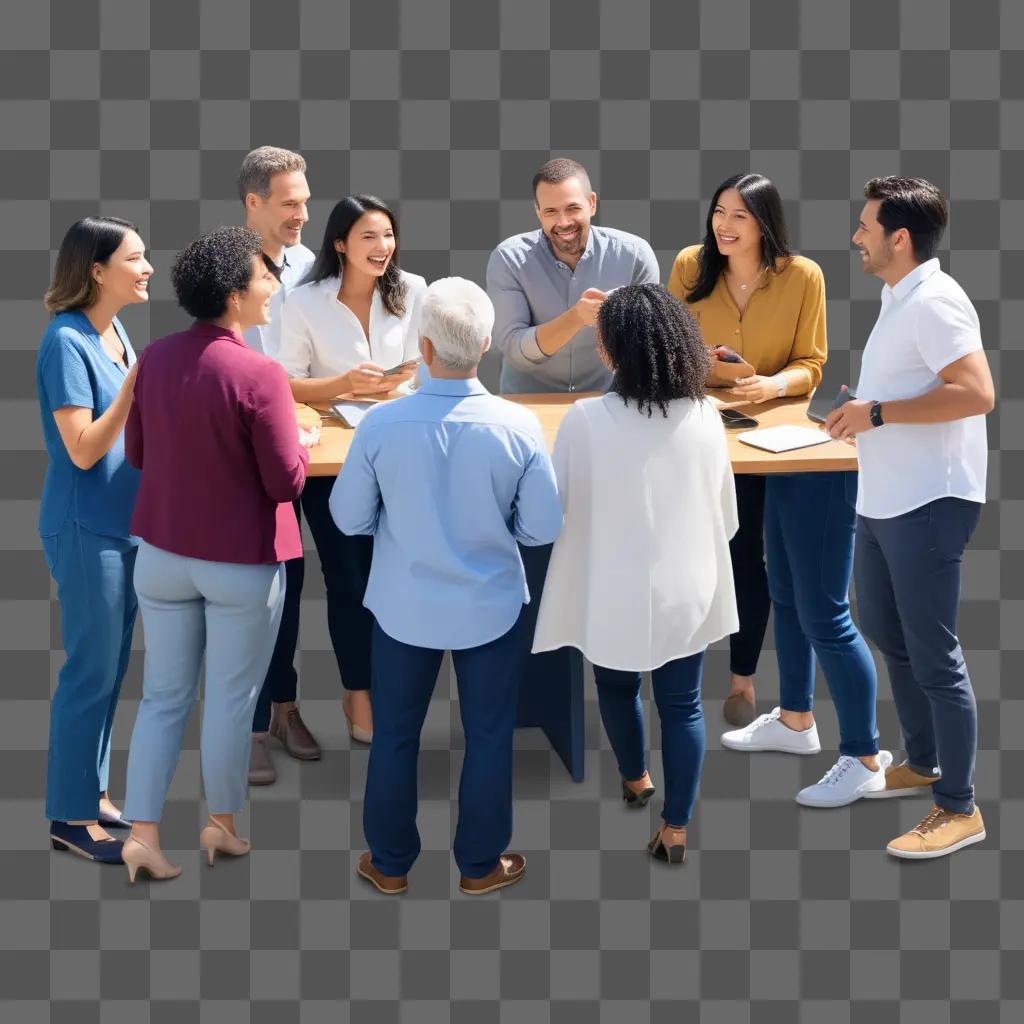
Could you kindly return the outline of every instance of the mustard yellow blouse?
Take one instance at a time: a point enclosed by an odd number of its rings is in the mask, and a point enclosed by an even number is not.
[[[725,345],[736,351],[762,376],[785,374],[788,395],[803,395],[820,383],[823,365],[827,356],[825,290],[822,271],[814,261],[798,255],[780,263],[778,272],[766,274],[763,282],[750,296],[741,318],[722,275],[709,296],[687,307],[700,325],[704,341],[708,346]],[[674,262],[667,287],[670,293],[683,301],[697,281],[700,244],[682,249]]]

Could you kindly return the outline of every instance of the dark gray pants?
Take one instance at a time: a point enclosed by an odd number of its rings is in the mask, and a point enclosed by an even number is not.
[[[950,811],[968,813],[973,810],[977,723],[975,699],[956,631],[962,556],[980,516],[981,504],[947,496],[891,519],[874,519],[858,516],[855,558],[855,575],[860,622],[864,633],[878,648],[886,662],[909,763],[915,770],[927,774],[939,766],[943,777],[933,786],[935,803]]]

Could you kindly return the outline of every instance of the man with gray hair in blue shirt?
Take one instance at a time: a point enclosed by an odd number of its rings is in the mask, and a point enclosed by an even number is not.
[[[453,652],[465,742],[454,850],[463,892],[482,895],[520,880],[526,858],[506,851],[512,832],[512,748],[522,665],[530,640],[522,612],[530,598],[519,548],[551,544],[561,529],[562,508],[539,422],[531,411],[491,395],[477,379],[477,367],[490,342],[495,312],[484,291],[470,281],[450,277],[433,283],[426,292],[420,322],[420,348],[430,376],[413,395],[372,408],[360,423],[329,501],[333,519],[344,533],[374,536],[372,565],[364,603],[374,616],[371,695],[375,721],[364,800],[364,830],[370,849],[359,861],[358,874],[385,894],[404,892],[407,873],[421,850],[417,825],[417,762],[420,734],[445,649]]]
[[[540,229],[507,238],[492,253],[487,266],[487,290],[496,310],[494,341],[503,358],[500,388],[503,393],[606,391],[612,374],[597,356],[595,327],[598,310],[608,291],[622,285],[659,282],[659,266],[649,243],[636,235],[590,223],[598,204],[585,167],[573,159],[559,158],[545,163],[533,178],[533,196]]]

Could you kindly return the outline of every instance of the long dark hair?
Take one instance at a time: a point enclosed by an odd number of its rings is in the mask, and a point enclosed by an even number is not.
[[[43,299],[46,309],[53,314],[79,309],[89,309],[99,298],[99,288],[92,274],[92,267],[96,262],[105,264],[122,243],[127,232],[139,230],[132,222],[115,217],[84,217],[72,224],[64,236],[56,260],[51,283]]]
[[[761,230],[761,265],[775,273],[778,260],[793,256],[789,241],[781,197],[773,183],[763,175],[752,173],[732,175],[720,185],[712,198],[707,215],[705,235],[699,257],[698,279],[694,287],[686,297],[687,302],[694,303],[710,295],[727,263],[727,258],[720,253],[712,226],[714,211],[723,192],[735,188]]]
[[[684,303],[672,296],[659,284],[647,283],[617,287],[601,305],[598,316],[599,341],[614,369],[614,375],[610,391],[620,396],[627,406],[631,401],[650,418],[655,405],[667,416],[667,402],[680,398],[703,399],[710,358],[698,325]]]
[[[382,302],[389,315],[401,317],[405,311],[406,286],[401,276],[399,264],[399,227],[396,214],[380,199],[369,194],[348,195],[337,203],[329,215],[321,248],[304,281],[314,283],[340,276],[344,266],[345,256],[337,252],[334,246],[335,241],[345,241],[355,223],[366,213],[372,211],[382,212],[389,218],[394,235],[395,248],[386,270],[377,283]]]

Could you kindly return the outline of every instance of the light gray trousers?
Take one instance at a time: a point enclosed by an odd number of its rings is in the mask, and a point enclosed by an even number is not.
[[[280,622],[285,590],[284,564],[248,565],[207,561],[173,554],[141,541],[133,577],[146,636],[143,693],[132,736],[128,762],[125,816],[133,820],[159,822],[165,798],[176,768],[187,720],[198,697],[200,669],[205,650],[206,676],[201,736],[202,776],[210,814],[236,813],[245,803],[253,712],[272,654]]]

